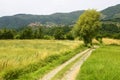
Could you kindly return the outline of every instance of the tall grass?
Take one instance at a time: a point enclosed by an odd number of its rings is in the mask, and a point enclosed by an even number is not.
[[[110,45],[108,46],[103,46],[98,49],[92,53],[92,54],[88,59],[83,65],[81,68],[79,75],[78,75],[76,80],[120,80],[120,46]]]
[[[109,45],[113,44],[120,45],[120,40],[116,39],[103,38],[103,41],[105,45]]]
[[[120,40],[116,39],[104,38],[102,40],[104,45],[106,45],[115,44],[120,45]],[[99,44],[99,43],[95,38],[93,41],[94,44]]]
[[[3,79],[7,79],[11,80],[8,78],[12,78],[10,79],[13,80],[13,79],[18,77],[20,75],[28,73],[34,71],[38,69],[38,67],[43,66],[47,64],[47,62],[52,61],[51,59],[55,59],[59,57],[58,56],[65,53],[70,52],[77,48],[81,43],[80,41],[62,41],[50,40],[52,41],[46,40],[1,40],[0,43],[0,79],[5,78]]]

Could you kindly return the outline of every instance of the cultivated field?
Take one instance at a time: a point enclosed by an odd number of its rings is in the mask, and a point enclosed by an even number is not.
[[[106,45],[112,45],[110,44],[115,45],[113,44],[117,45],[120,45],[120,40],[116,39],[103,38],[103,43]]]
[[[59,66],[68,60],[69,60],[74,56],[81,51],[85,50],[87,48],[82,46],[83,43],[80,41],[71,41],[65,40],[67,41],[55,40],[1,40],[0,43],[0,80],[17,80],[15,79],[24,80],[37,80],[41,78],[47,73],[54,69],[55,67]],[[119,80],[120,78],[119,76],[120,72],[119,66],[120,62],[119,60],[120,56],[120,40],[110,39],[104,38],[103,41],[103,45],[101,45],[99,46],[101,47],[94,51],[87,61],[85,62],[80,70],[81,70],[77,78],[77,80],[91,80],[89,79],[96,80],[111,80],[115,79]],[[66,66],[69,68],[73,65],[74,61],[73,62]],[[76,60],[78,61],[80,59],[76,59],[75,62]],[[63,72],[67,70],[65,67],[66,70],[62,71]],[[96,42],[97,41],[93,42],[96,43]]]
[[[54,60],[54,58],[59,56],[62,55],[69,53],[76,49],[82,42],[78,41],[63,41],[49,40],[51,41],[47,40],[1,40],[0,43],[0,77],[1,77],[0,79],[4,78],[7,79],[17,78],[19,75],[29,73],[35,71],[41,67],[46,65],[48,61],[49,63],[53,57]],[[62,62],[62,61],[64,62],[65,60],[61,60],[61,64]],[[72,55],[68,57],[68,58],[73,56]],[[51,56],[51,58],[48,57]],[[56,65],[57,67],[57,64]]]
[[[81,68],[80,72],[77,78],[75,79],[78,80],[120,80],[120,75],[119,77],[120,73],[120,47],[119,43],[120,45],[120,40],[107,39],[103,39],[105,45],[103,45],[92,53],[92,54],[83,65]]]

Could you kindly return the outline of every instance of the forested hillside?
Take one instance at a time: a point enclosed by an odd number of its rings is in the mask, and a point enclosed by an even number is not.
[[[120,18],[120,4],[117,4],[119,5],[109,7],[106,9],[105,9],[102,11],[100,12],[104,15],[104,19],[107,19],[105,20],[109,19]]]
[[[0,20],[0,27],[2,28],[3,27],[10,28],[14,28],[18,29],[18,28],[26,26],[30,24],[31,23],[40,22],[38,23],[44,24],[48,24],[49,26],[49,23],[60,24],[69,25],[75,22],[76,20],[79,16],[79,15],[83,13],[85,11],[74,11],[76,12],[66,13],[57,13],[50,15],[37,15],[23,14],[18,14],[13,16],[9,16],[1,17]]]
[[[28,25],[32,23],[39,22],[39,23],[47,25],[55,24],[59,25],[58,24],[70,25],[75,23],[78,18],[84,11],[85,10],[80,10],[82,11],[76,11],[68,13],[57,13],[49,15],[39,15],[23,14],[18,14],[11,16],[5,16],[0,18],[0,28],[5,28],[3,27],[10,28],[18,29],[20,28]],[[120,21],[120,4],[119,4],[111,7],[109,7],[101,11],[102,15],[103,13],[103,18],[101,18],[105,20]]]

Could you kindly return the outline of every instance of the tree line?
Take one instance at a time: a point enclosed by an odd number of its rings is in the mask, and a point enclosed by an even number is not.
[[[22,29],[14,30],[16,29],[8,29],[6,28],[0,29],[0,39],[55,39],[62,40],[67,39],[72,40],[77,37],[75,35],[74,36],[72,31],[73,27],[68,26],[60,27],[62,26],[54,27],[46,27],[40,26],[36,28],[28,27],[26,27]],[[116,24],[110,23],[109,24],[103,23],[101,27],[100,28],[98,35],[97,33],[97,38],[100,37],[105,37],[117,39],[120,39],[120,26],[119,28]],[[76,31],[74,31],[77,33],[80,33]]]
[[[60,40],[69,39],[71,40],[74,39],[70,31],[71,31],[72,27],[68,26],[60,27],[62,26],[52,27],[48,27],[39,26],[35,27],[34,28],[32,27],[26,27],[22,29],[18,30],[12,29],[3,28],[5,29],[0,29],[0,39],[56,39]]]
[[[16,30],[12,29],[8,29],[4,28],[5,29],[0,29],[0,39],[52,39],[63,40],[67,39],[69,40],[73,40],[77,38],[83,40],[86,46],[88,45],[92,45],[92,39],[95,38],[100,42],[102,42],[102,37],[106,37],[111,38],[120,39],[120,24],[112,22],[102,22],[100,19],[100,13],[95,10],[86,10],[79,18],[75,25],[71,27],[72,26],[55,26],[51,27],[39,26],[25,27],[22,29]]]

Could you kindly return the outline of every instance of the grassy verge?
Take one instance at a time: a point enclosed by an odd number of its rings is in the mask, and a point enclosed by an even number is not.
[[[54,59],[50,59],[48,60],[46,65],[38,68],[39,69],[35,71],[25,75],[19,77],[19,80],[24,80],[22,79],[27,80],[33,80],[38,79],[42,77],[44,77],[42,76],[56,67],[60,65],[68,60],[81,51],[85,50],[86,48],[85,47],[81,45],[82,46],[80,46],[74,50],[70,52],[67,52],[61,55],[56,56]]]
[[[72,51],[67,52],[60,55],[56,55],[58,56],[54,55],[46,59],[46,62],[42,62],[47,64],[43,65],[45,66],[40,66],[36,69],[38,70],[33,71],[28,74],[28,73],[21,76],[19,76],[19,80],[24,80],[22,79],[27,80],[35,80],[40,78],[44,76],[43,75],[50,71],[61,64],[65,62],[81,51],[85,50],[87,48],[85,47],[81,45],[82,46],[80,46]]]
[[[120,75],[119,77],[120,73],[120,46],[114,45],[110,45],[106,46],[103,46],[93,52],[92,54],[88,59],[83,65],[81,68],[80,72],[76,79],[77,80],[120,80]]]

